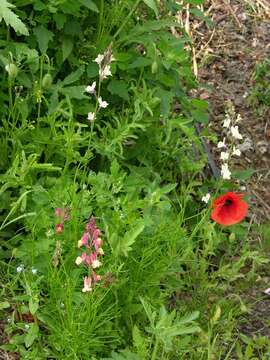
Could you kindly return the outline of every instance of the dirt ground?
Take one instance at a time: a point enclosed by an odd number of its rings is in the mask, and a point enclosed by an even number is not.
[[[239,125],[240,131],[244,135],[243,143],[241,147],[242,155],[234,165],[238,168],[246,169],[250,168],[254,170],[254,174],[246,183],[246,192],[252,196],[251,200],[253,204],[252,215],[252,223],[258,223],[267,222],[270,218],[270,129],[269,108],[262,113],[255,106],[250,104],[250,95],[254,85],[253,73],[257,64],[266,59],[270,59],[270,1],[259,2],[248,0],[210,0],[204,10],[213,23],[213,27],[208,27],[203,24],[194,28],[193,37],[198,45],[195,51],[198,68],[198,78],[201,84],[207,85],[208,89],[203,87],[200,92],[200,98],[208,100],[210,107],[210,126],[218,136],[222,134],[222,123],[224,119],[226,103],[230,101],[234,104],[236,112],[240,114],[243,119]],[[261,4],[266,4],[264,8]]]
[[[226,102],[230,101],[234,104],[236,112],[240,114],[243,120],[239,124],[240,131],[243,135],[242,155],[233,166],[242,169],[252,168],[254,172],[250,179],[245,182],[246,193],[250,194],[252,204],[250,221],[254,224],[269,223],[270,215],[270,106],[262,111],[250,103],[250,95],[254,86],[254,80],[253,76],[256,64],[268,58],[270,61],[270,1],[242,0],[210,0],[204,9],[209,17],[213,22],[213,27],[209,27],[202,23],[198,23],[191,25],[191,32],[195,42],[195,69],[198,68],[198,78],[202,86],[198,95],[209,102],[210,110],[210,128],[221,138],[224,131],[222,124],[225,117]],[[263,295],[263,287],[270,287],[270,274],[268,270],[263,281],[258,281],[256,288],[252,288],[244,295],[244,300],[251,304],[251,310],[239,327],[238,331],[250,336],[270,336],[269,319],[270,295]],[[218,167],[219,160],[212,145],[212,152]],[[253,239],[254,243],[259,240]]]

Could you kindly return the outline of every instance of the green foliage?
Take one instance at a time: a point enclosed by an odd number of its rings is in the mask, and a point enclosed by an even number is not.
[[[1,280],[3,284],[0,307],[4,314],[2,319],[10,342],[2,346],[5,351],[17,351],[22,359],[175,359],[207,359],[224,355],[232,344],[229,332],[235,328],[235,319],[244,312],[243,301],[236,296],[233,300],[227,296],[240,279],[246,287],[242,271],[248,263],[250,271],[244,274],[247,283],[255,281],[257,269],[266,265],[267,259],[244,242],[249,233],[249,226],[236,226],[231,232],[217,228],[209,219],[209,210],[202,207],[200,200],[209,183],[202,182],[201,171],[206,164],[200,137],[194,131],[194,122],[207,123],[208,104],[189,95],[198,85],[192,71],[189,37],[173,16],[188,4],[191,15],[203,17],[197,6],[203,1],[186,1],[181,5],[175,2],[82,0],[78,1],[14,1],[14,5],[0,0],[0,65],[3,74],[0,101],[1,126],[0,131],[0,190]],[[90,216],[94,216],[101,233],[104,254],[97,272],[102,278],[90,292],[82,292],[84,277],[90,274],[84,266],[76,266],[75,259],[82,254],[77,246]],[[68,215],[65,221],[54,215],[56,208],[66,209]],[[109,63],[111,74],[102,79],[102,72]],[[85,90],[96,81],[95,93]],[[100,53],[104,56],[99,66],[95,60]],[[175,37],[170,30],[173,26],[180,36]],[[101,97],[108,102],[107,106],[100,106]],[[64,230],[55,231],[60,220]],[[89,113],[96,117],[92,122],[87,119]]]

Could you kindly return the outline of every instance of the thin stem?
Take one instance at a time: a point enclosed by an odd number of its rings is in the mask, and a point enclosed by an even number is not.
[[[137,0],[133,7],[127,16],[125,20],[115,34],[114,33],[113,39],[117,39],[116,38],[120,33],[126,25],[132,15],[138,6],[141,0]]]
[[[151,360],[155,360],[156,359],[159,343],[157,339],[156,339],[153,352],[152,355]]]
[[[100,3],[99,15],[99,19],[97,35],[97,42],[98,42],[101,36],[101,32],[103,20],[104,12],[104,0],[101,0]]]

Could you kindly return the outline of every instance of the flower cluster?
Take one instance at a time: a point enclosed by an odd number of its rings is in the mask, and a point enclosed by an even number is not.
[[[65,208],[56,208],[55,211],[55,215],[58,219],[58,221],[55,227],[55,232],[59,234],[63,232],[64,224],[64,223],[70,219],[69,209]]]
[[[112,46],[110,45],[104,54],[98,54],[98,55],[94,61],[98,64],[99,68],[99,84],[110,76],[112,76],[111,69],[111,63],[114,59],[112,52]],[[101,110],[99,109],[105,108],[109,105],[107,101],[103,100],[101,96],[99,94],[99,90],[97,94],[96,87],[97,84],[95,80],[91,85],[89,85],[85,88],[85,92],[86,92],[91,95],[94,95],[96,99],[97,103],[96,111],[94,112],[89,112],[87,116],[87,118],[91,123],[94,122],[94,121],[96,117],[96,113]]]
[[[78,248],[84,247],[84,251],[81,255],[76,258],[75,262],[77,265],[84,264],[89,271],[89,275],[84,277],[84,286],[82,290],[84,292],[90,292],[93,288],[97,282],[101,280],[101,276],[97,274],[94,270],[100,267],[102,264],[99,259],[99,256],[104,255],[102,247],[101,230],[97,227],[95,217],[91,216],[86,225],[85,230],[81,238],[78,242]]]
[[[227,131],[227,135],[223,139],[223,140],[218,142],[217,147],[221,150],[220,155],[220,159],[222,163],[221,166],[221,175],[224,180],[228,180],[231,179],[231,172],[229,168],[229,162],[233,156],[241,156],[241,152],[237,145],[239,141],[243,139],[242,135],[240,134],[238,124],[242,119],[240,114],[236,115],[234,107],[232,103],[229,103],[225,118],[223,124],[223,128]]]

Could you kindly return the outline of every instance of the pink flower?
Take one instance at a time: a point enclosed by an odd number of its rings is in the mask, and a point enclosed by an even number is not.
[[[101,276],[97,274],[93,271],[92,275],[94,283],[95,282],[97,282],[101,280]]]
[[[92,282],[92,278],[90,277],[86,277],[88,276],[84,277],[84,286],[82,290],[82,292],[91,292],[92,290],[92,286],[91,288]]]
[[[78,242],[78,248],[82,247],[83,246],[87,246],[88,244],[89,237],[89,233],[87,232],[86,231]]]
[[[91,216],[87,224],[86,225],[86,231],[90,233],[93,233],[96,228],[96,221],[94,217],[92,216]]]
[[[63,223],[58,223],[57,225],[56,223],[55,229],[56,233],[58,233],[59,234],[63,232]]]
[[[91,255],[87,255],[84,251],[84,253],[82,253],[81,257],[82,261],[86,266],[90,266],[92,262],[92,260]]]
[[[92,233],[93,239],[93,241],[98,238],[100,238],[98,237],[102,234],[101,233],[100,229],[96,228]]]
[[[56,208],[55,211],[55,216],[60,217],[61,217],[62,213],[62,209],[60,208]]]
[[[94,252],[90,254],[90,262],[93,269],[100,267],[102,265],[100,261],[97,258],[97,254],[98,253]]]
[[[93,244],[95,248],[95,249],[97,253],[102,244],[102,239],[98,237],[99,238],[93,239]]]

